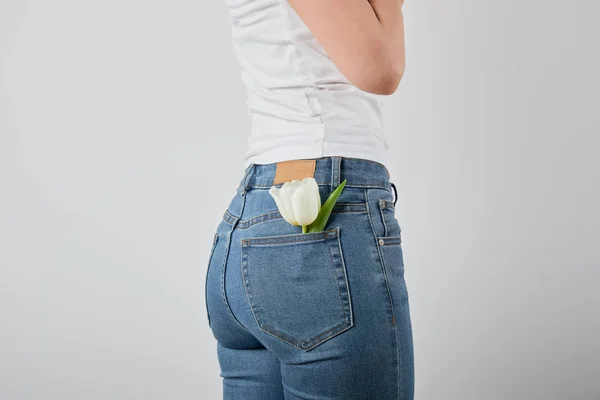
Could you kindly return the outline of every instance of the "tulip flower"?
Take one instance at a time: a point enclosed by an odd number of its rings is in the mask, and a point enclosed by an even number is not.
[[[313,177],[308,177],[301,180],[293,180],[285,183],[279,188],[272,186],[269,190],[269,194],[273,197],[282,216],[288,223],[297,226],[301,226],[304,234],[307,228],[317,217],[321,207],[321,200],[318,185]]]
[[[279,211],[284,219],[289,223],[296,226],[302,226],[302,233],[315,232],[323,230],[335,203],[340,194],[347,180],[345,180],[333,191],[325,203],[321,206],[321,199],[317,182],[313,177],[308,177],[301,180],[293,180],[285,183],[279,188],[273,186],[269,189],[269,193],[274,199]]]

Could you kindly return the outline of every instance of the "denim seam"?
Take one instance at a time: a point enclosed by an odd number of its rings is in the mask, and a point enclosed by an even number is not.
[[[391,246],[400,245],[402,239],[398,236],[388,236],[389,232],[388,223],[389,223],[386,209],[394,212],[394,204],[384,199],[380,199],[379,204],[379,210],[384,226],[384,236],[377,238],[378,249],[380,253],[381,261],[383,267],[386,271],[387,275],[387,267],[385,261],[385,259],[381,253],[384,246]],[[399,399],[404,398],[404,384],[402,381],[402,375],[400,374],[402,359],[399,354],[397,332],[395,329],[396,344],[397,364],[398,388],[398,393]],[[395,313],[392,307],[392,313]]]
[[[344,321],[327,331],[322,333],[307,341],[298,340],[274,328],[267,324],[259,324],[259,328],[260,330],[284,341],[302,350],[307,351],[312,349],[339,334],[349,329],[352,326]]]
[[[380,202],[383,208],[386,208],[394,210],[395,209],[395,205],[391,202],[387,200],[383,199],[381,199]]]
[[[254,244],[251,246],[258,247],[267,247],[275,245],[279,245],[300,244],[308,244],[320,242],[322,241],[326,241],[328,239],[322,238],[321,239],[307,240],[295,240],[283,241],[277,240],[266,242],[268,241],[263,241],[262,240],[260,244]],[[248,239],[255,239],[253,238],[249,238],[247,239],[242,239],[243,243],[248,243]]]
[[[393,321],[395,321],[395,315],[393,303],[387,279],[387,275],[383,259],[382,250],[378,243],[377,235],[373,224],[371,216],[371,212],[368,212],[368,216],[372,231],[375,240],[375,244],[379,257],[380,264],[383,274],[385,282],[386,289],[388,294],[389,302],[391,309]],[[398,338],[397,336],[398,334],[396,327],[395,322],[393,322],[394,330],[394,335],[396,351],[397,375],[397,392],[399,397],[401,392],[399,381],[400,381],[399,359]],[[365,190],[365,197],[369,206],[369,201],[368,190]]]
[[[348,310],[349,314],[349,327],[353,326],[354,320],[353,322],[352,299],[350,287],[347,275],[347,269],[345,263],[343,250],[342,248],[340,235],[338,234],[336,238],[337,243],[338,247],[342,270],[345,282],[347,297],[347,305]],[[344,305],[346,306],[345,302]]]
[[[344,187],[367,188],[389,190],[388,186],[377,185],[369,184],[356,184],[346,183]],[[283,185],[283,183],[279,184],[273,185],[265,185],[249,184],[248,187],[255,189],[270,189],[272,186],[279,187]],[[326,186],[331,186],[331,181],[321,181],[316,183],[319,185]]]
[[[335,243],[339,243],[339,228],[336,228],[337,233],[335,238],[326,239],[327,241],[327,246],[329,254],[331,259],[332,267],[332,271],[334,275],[334,278],[336,282],[336,286],[338,290],[338,294],[340,301],[342,305],[342,320],[344,323],[346,319],[345,316],[345,305],[341,295],[340,288],[339,277],[337,273],[337,267],[331,249],[331,244],[329,241],[333,239],[338,239]]]
[[[375,240],[376,249],[378,253],[380,266],[382,271],[389,300],[390,307],[392,314],[392,318],[395,318],[393,302],[389,287],[388,281],[382,254],[378,242],[377,236],[372,220],[370,211],[368,214],[369,221],[372,229],[373,236]],[[369,204],[369,199],[368,190],[365,190],[365,197],[367,200],[367,204]],[[395,326],[395,322],[393,325]]]
[[[384,168],[385,171],[387,171],[387,167],[383,164],[374,160],[367,160],[363,158],[347,156],[343,156],[342,159],[343,160],[351,159],[352,160],[357,160],[363,162],[373,163],[378,165]],[[322,157],[318,157],[315,159],[324,158],[330,158],[334,156],[324,156]]]
[[[205,302],[207,318],[209,326],[210,328],[211,323],[210,314],[208,308],[208,295],[207,291],[208,285],[208,279],[210,268],[213,258],[214,253],[218,240],[218,232],[215,232],[213,238],[213,242],[211,248],[210,254],[209,255],[207,268],[206,272],[205,283]]]
[[[387,219],[384,211],[385,207],[385,200],[380,200],[379,203],[379,211],[384,227],[384,237],[387,237],[388,233],[388,228]]]
[[[380,246],[389,246],[400,245],[401,243],[401,237],[399,236],[382,236],[377,238],[378,242],[379,243],[380,243]],[[383,242],[379,242],[380,240]]]
[[[236,227],[240,229],[246,229],[258,223],[264,222],[276,219],[282,218],[280,211],[271,211],[245,220],[237,218],[227,211],[225,211],[224,221],[231,225],[237,223]],[[366,212],[367,208],[365,203],[339,203],[334,206],[332,213],[349,213],[347,212],[359,213]]]
[[[241,229],[246,229],[258,223],[264,222],[275,219],[282,218],[282,215],[277,211],[266,213],[247,220],[242,220],[238,223],[237,227]]]
[[[250,284],[247,278],[247,254],[245,250],[246,245],[242,241],[241,252],[241,266],[244,288],[245,288],[246,296],[249,302],[251,311],[253,315],[255,320],[260,328],[262,323],[259,316],[256,314],[255,309],[256,307],[254,303],[252,298],[252,294],[250,293],[249,288]]]
[[[240,218],[233,215],[228,211],[230,210],[225,210],[224,214],[223,215],[223,220],[230,225],[233,226],[236,224],[239,219]]]
[[[248,246],[260,246],[272,244],[306,243],[312,243],[327,240],[330,234],[334,234],[334,237],[337,236],[337,228],[334,228],[323,231],[307,233],[296,233],[272,236],[248,237],[241,240],[242,244]]]
[[[229,304],[227,298],[225,290],[225,275],[227,263],[229,256],[232,243],[231,239],[235,228],[235,223],[231,228],[228,233],[227,240],[227,245],[223,263],[222,267],[221,278],[221,288],[222,298],[224,302],[226,310],[234,321],[241,327],[246,331],[250,332],[248,328],[247,328],[234,316]],[[243,196],[242,207],[242,214],[245,204],[245,196]],[[236,223],[240,219],[236,218]]]
[[[389,231],[390,217],[391,217],[386,210],[391,210],[392,214],[395,214],[395,208],[392,202],[380,198],[379,204],[379,208],[384,227],[384,237],[388,237],[390,230]]]

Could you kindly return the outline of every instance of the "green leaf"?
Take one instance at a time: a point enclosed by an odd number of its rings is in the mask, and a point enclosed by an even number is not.
[[[317,218],[307,228],[308,232],[316,232],[323,231],[325,227],[330,215],[333,208],[346,183],[345,179],[330,195],[319,211]]]

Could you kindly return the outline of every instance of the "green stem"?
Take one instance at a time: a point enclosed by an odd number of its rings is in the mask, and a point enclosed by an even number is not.
[[[346,183],[346,180],[343,180],[338,186],[329,196],[327,200],[322,205],[317,217],[313,223],[308,227],[308,232],[318,232],[324,230],[332,210]]]
[[[302,233],[307,233],[307,225],[303,225],[305,226],[302,226]]]

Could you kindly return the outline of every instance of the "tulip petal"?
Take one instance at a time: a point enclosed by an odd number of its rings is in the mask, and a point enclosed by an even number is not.
[[[291,204],[295,214],[296,219],[299,225],[303,226],[311,224],[317,217],[320,209],[316,207],[317,203],[315,197],[314,187],[310,187],[309,185],[301,185],[294,193]]]
[[[285,182],[282,186],[279,192],[279,196],[281,201],[285,206],[286,211],[287,215],[285,218],[287,222],[295,226],[299,225],[297,221],[291,200],[291,197],[296,190],[296,185],[291,182]]]
[[[275,202],[279,211],[282,216],[286,221],[290,222],[290,218],[288,208],[286,204],[281,198],[280,196],[281,192],[280,188],[278,188],[274,186],[272,186],[269,190],[269,194],[271,195]]]
[[[310,190],[317,194],[314,197],[316,201],[316,206],[320,211],[321,205],[321,198],[318,185],[316,181],[313,177],[308,177],[303,180],[307,186],[308,185],[310,189]]]

